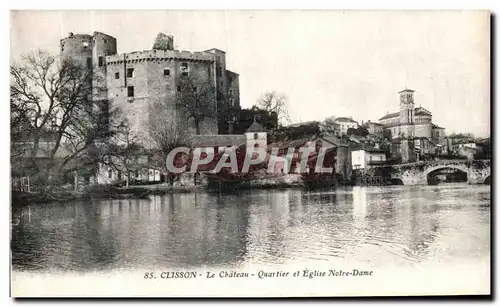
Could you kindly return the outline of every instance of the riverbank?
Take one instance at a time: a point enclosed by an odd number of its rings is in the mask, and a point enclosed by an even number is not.
[[[167,193],[159,190],[151,190],[139,187],[119,188],[109,185],[96,185],[86,187],[79,191],[67,190],[53,190],[49,189],[39,192],[26,192],[12,191],[11,198],[13,208],[14,207],[20,207],[28,205],[50,203],[61,203],[73,201],[100,199],[128,199],[132,198],[137,199],[145,199],[152,195],[158,194],[162,195]]]
[[[11,196],[11,202],[13,207],[23,207],[29,205],[52,203],[62,203],[74,201],[96,200],[103,199],[147,199],[153,195],[159,195],[200,192],[203,192],[211,190],[205,185],[172,185],[161,183],[162,184],[149,185],[131,186],[127,188],[123,187],[117,187],[110,185],[95,185],[86,187],[79,191],[69,190],[45,190],[41,192],[26,192],[12,191]],[[263,182],[257,181],[247,185],[242,185],[240,189],[274,189],[299,188],[303,186],[293,182],[273,182],[269,181]]]

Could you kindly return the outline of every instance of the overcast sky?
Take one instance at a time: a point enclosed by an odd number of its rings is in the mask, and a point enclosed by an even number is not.
[[[407,87],[416,90],[415,103],[433,112],[433,122],[446,128],[446,132],[471,132],[479,136],[490,135],[490,93],[489,12],[482,12],[368,11],[157,11],[24,11],[11,13],[11,53],[13,59],[18,59],[21,53],[40,48],[59,53],[59,39],[67,36],[69,32],[90,34],[95,30],[117,37],[119,53],[151,49],[156,35],[160,32],[173,34],[176,49],[198,51],[215,47],[227,52],[227,68],[240,74],[241,105],[248,108],[266,91],[275,90],[288,98],[289,110],[293,122],[323,119],[328,116],[351,116],[359,122],[369,120],[375,121],[386,113],[399,111],[398,91]]]

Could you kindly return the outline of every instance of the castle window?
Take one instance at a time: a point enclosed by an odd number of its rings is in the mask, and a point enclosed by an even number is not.
[[[115,75],[115,79],[119,79],[120,77],[120,76],[119,72],[116,72]]]
[[[258,138],[258,133],[254,133],[254,139],[257,140]]]
[[[127,71],[127,78],[132,78],[134,74],[134,68],[128,68]]]
[[[164,69],[163,73],[165,77],[166,76],[170,76],[170,70],[168,69]]]
[[[134,86],[128,86],[127,89],[127,96],[130,97],[134,97]]]
[[[188,72],[182,72],[181,75],[183,77],[187,77],[188,76]]]
[[[87,68],[90,69],[92,68],[92,58],[87,58]]]
[[[107,41],[106,38],[105,40],[104,38],[103,41],[106,45]]]
[[[136,170],[135,173],[135,178],[138,178],[139,176],[139,170]]]
[[[184,62],[180,65],[182,71],[187,71],[188,69],[188,63]]]
[[[195,85],[193,88],[194,93],[195,92],[197,92],[197,87]]]
[[[217,67],[216,69],[217,73],[217,76],[220,77],[222,76],[222,71],[221,67]]]
[[[99,56],[98,59],[98,66],[103,66],[104,64],[104,58],[103,56]]]
[[[108,178],[112,178],[112,171],[110,168],[108,171]]]
[[[177,86],[177,91],[180,92],[181,90],[181,86]]]

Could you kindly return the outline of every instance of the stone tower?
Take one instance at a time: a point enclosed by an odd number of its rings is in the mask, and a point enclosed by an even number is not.
[[[167,35],[163,33],[159,33],[156,38],[152,49],[155,50],[162,50],[166,51],[170,50],[174,50],[174,37],[171,35]]]
[[[400,131],[404,136],[409,137],[414,136],[414,110],[415,112],[414,103],[414,90],[409,89],[405,88],[405,89],[399,92],[400,98]]]
[[[94,91],[94,98],[98,100],[103,100],[107,98],[106,85],[106,56],[117,54],[117,43],[116,38],[106,34],[98,32],[94,32],[93,35],[85,34],[75,34],[70,32],[68,37],[61,39],[60,44],[60,53],[61,59],[71,60],[78,64],[83,68],[92,69],[93,75],[92,79]]]
[[[90,69],[92,74],[91,83],[93,108],[100,111],[109,120],[110,103],[108,99],[107,78],[107,73],[106,56],[117,54],[117,42],[115,37],[99,32],[95,32],[91,35],[87,34],[75,34],[70,31],[69,36],[60,40],[60,56],[62,60],[70,60],[84,69]]]

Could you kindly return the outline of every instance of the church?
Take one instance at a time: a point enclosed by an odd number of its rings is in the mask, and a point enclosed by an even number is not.
[[[385,129],[390,131],[393,138],[411,137],[416,138],[427,138],[435,144],[445,144],[445,130],[432,122],[432,113],[428,110],[422,107],[415,108],[414,99],[414,92],[416,91],[406,88],[399,92],[400,106],[399,112],[389,113],[379,119],[379,122],[383,125]]]

